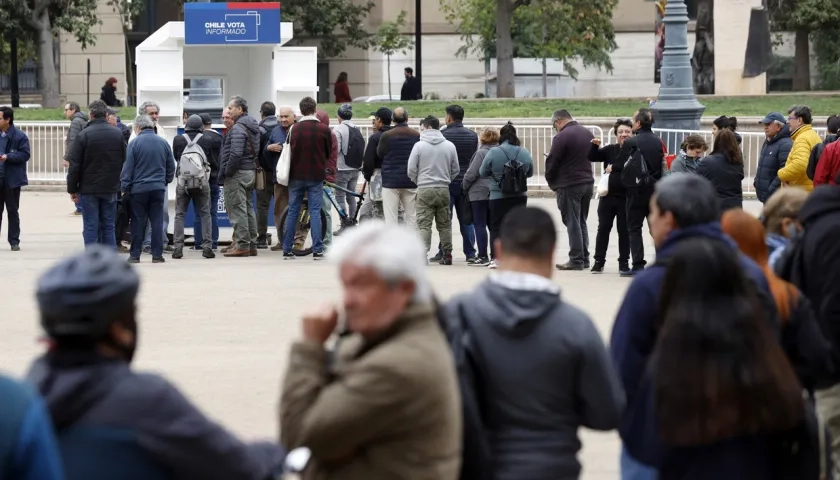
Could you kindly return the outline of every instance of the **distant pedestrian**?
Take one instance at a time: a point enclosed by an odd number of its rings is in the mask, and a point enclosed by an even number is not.
[[[365,141],[360,129],[352,122],[353,114],[352,105],[344,104],[338,110],[339,125],[333,129],[338,144],[337,185],[348,190],[355,192],[357,187],[360,170],[363,164]],[[356,218],[357,202],[355,197],[337,189],[335,195],[337,203],[347,214],[347,221],[342,221],[341,228],[334,234],[339,235],[348,227],[352,226],[352,219]]]
[[[209,147],[209,153],[208,160],[211,168],[209,180],[210,186],[210,211],[212,238],[211,248],[215,251],[218,247],[219,233],[218,220],[217,216],[219,210],[220,188],[218,180],[219,174],[219,162],[223,138],[221,134],[213,128],[211,116],[206,113],[200,114],[203,125],[203,140]],[[196,249],[200,249],[203,243],[201,215],[194,215],[194,224],[193,226]],[[194,212],[198,210],[195,200],[193,203]]]
[[[464,221],[470,212],[464,211],[464,194],[462,190],[462,182],[470,165],[471,161],[479,146],[478,134],[463,125],[465,113],[461,106],[452,104],[446,107],[445,127],[441,132],[443,137],[455,145],[457,151],[459,164],[459,174],[450,185],[450,203],[449,209],[451,218],[453,209],[457,218],[462,239],[463,250],[467,263],[471,264],[476,261],[475,230],[471,221]]]
[[[26,165],[31,156],[29,139],[25,132],[14,127],[14,109],[2,105],[0,109],[0,227],[2,223],[2,215],[5,208],[8,221],[8,240],[12,251],[20,251],[20,222],[19,211],[21,188],[28,185],[28,181]]]
[[[116,94],[117,90],[117,85],[118,81],[115,77],[111,77],[107,79],[107,80],[101,90],[100,100],[104,102],[107,106],[112,107],[119,107],[123,105],[123,102],[117,98]]]
[[[417,224],[427,252],[431,245],[432,223],[436,224],[443,250],[443,257],[440,261],[440,265],[452,265],[452,236],[449,193],[451,184],[460,172],[456,147],[441,134],[439,120],[431,115],[421,121],[420,134],[420,141],[414,144],[409,157],[407,169],[408,178],[418,186],[416,196]]]
[[[479,171],[484,159],[492,148],[499,146],[499,130],[493,127],[487,127],[480,134],[480,146],[473,156],[471,162],[462,182],[462,189],[468,196],[473,218],[474,231],[476,236],[477,256],[471,266],[478,266],[483,267],[489,265],[491,255],[487,252],[492,252],[494,247],[490,243],[488,251],[489,235],[489,204],[491,179],[487,177],[481,177]]]
[[[282,217],[289,203],[289,191],[287,185],[282,185],[277,182],[276,173],[276,169],[281,153],[285,147],[288,134],[295,121],[294,109],[290,106],[281,106],[278,111],[278,120],[279,124],[272,130],[264,152],[268,160],[269,173],[274,191],[274,220],[277,233],[277,243],[271,247],[271,251],[282,251]]]
[[[335,103],[340,104],[347,103],[351,103],[352,99],[350,93],[348,82],[348,76],[347,72],[340,72],[340,73],[335,83],[334,88]]]
[[[410,67],[406,67],[404,70],[405,81],[401,89],[400,101],[409,101],[420,100],[423,98],[418,79],[414,75],[414,70]]]
[[[268,223],[269,217],[269,207],[274,196],[273,179],[277,173],[271,170],[271,161],[264,149],[268,144],[269,138],[274,129],[278,126],[277,111],[275,104],[269,101],[264,101],[260,108],[261,119],[259,123],[260,141],[260,147],[258,151],[258,168],[255,172],[257,176],[263,175],[263,189],[256,189],[257,202],[256,206],[257,234],[257,249],[267,249],[269,245]]]
[[[557,110],[552,117],[552,126],[557,132],[553,138],[550,151],[546,159],[545,176],[546,180],[556,196],[557,206],[560,211],[563,223],[567,230],[569,246],[568,262],[556,265],[557,270],[581,270],[590,268],[589,234],[587,222],[594,186],[594,177],[591,164],[588,159],[593,135],[591,131],[577,122],[567,110]]]
[[[230,220],[237,242],[236,248],[223,254],[227,257],[245,257],[257,255],[257,226],[254,206],[255,174],[259,161],[260,133],[258,121],[249,115],[247,102],[242,97],[233,97],[228,106],[234,124],[226,135],[226,148],[222,154],[225,173],[224,193],[226,205],[230,213]]]
[[[697,173],[710,181],[715,188],[722,210],[733,208],[742,208],[743,200],[742,182],[744,177],[744,163],[743,154],[734,133],[725,128],[715,137],[713,150],[712,154],[704,158],[697,168]]]
[[[788,118],[793,144],[784,167],[778,171],[778,177],[781,181],[783,186],[797,186],[809,191],[813,190],[814,185],[812,180],[807,177],[807,169],[812,149],[823,141],[813,129],[812,123],[813,119],[811,110],[808,106],[798,105],[791,107],[788,112]]]
[[[380,107],[373,115],[372,125],[374,132],[368,138],[363,161],[363,174],[368,186],[368,194],[360,208],[359,216],[361,221],[370,218],[384,219],[382,195],[382,183],[381,168],[383,159],[378,153],[378,147],[381,137],[392,128],[392,111],[386,107]]]
[[[786,165],[793,143],[786,117],[782,114],[777,112],[770,112],[759,122],[764,125],[765,140],[761,149],[757,170],[753,183],[758,200],[764,203],[781,187],[782,183],[778,176],[778,172]]]
[[[410,226],[416,227],[416,203],[417,185],[411,181],[407,174],[407,166],[412,149],[420,138],[420,134],[408,125],[408,111],[402,107],[397,107],[393,112],[394,127],[383,134],[379,140],[377,150],[377,156],[382,158],[381,170],[382,176],[382,197],[386,223],[398,223],[398,217],[400,206],[405,212],[406,223]]]
[[[136,138],[129,143],[125,162],[122,169],[120,180],[122,192],[130,195],[132,215],[132,240],[130,250],[129,263],[139,263],[144,237],[144,229],[148,221],[151,225],[151,252],[154,263],[163,263],[163,215],[165,192],[168,184],[172,182],[175,174],[175,161],[169,144],[155,133],[153,120],[147,115],[139,115],[134,122]]]
[[[107,122],[107,106],[100,99],[91,103],[89,108],[91,120],[86,127],[77,137],[71,147],[68,157],[70,164],[67,177],[67,191],[75,201],[79,199],[83,213],[83,238],[85,246],[100,243],[116,249],[117,239],[115,232],[117,204],[120,187],[120,176],[126,156],[126,146],[122,132]]]
[[[703,157],[708,149],[708,144],[702,136],[694,134],[686,137],[681,146],[680,151],[672,163],[670,169],[670,173],[696,173]]]
[[[735,117],[720,116],[713,121],[712,130],[713,137],[717,138],[721,131],[728,130],[733,133],[739,145],[742,143],[742,137],[736,132],[737,128],[737,118]]]
[[[332,142],[330,154],[327,161],[325,173],[325,181],[334,184],[337,180],[337,169],[339,153],[339,143],[334,129],[330,128],[330,121],[327,112],[321,109],[316,109],[316,116],[322,124],[326,125],[330,130]],[[332,203],[327,192],[329,187],[325,186],[322,199],[322,211],[326,220],[323,239],[323,251],[327,251],[331,246],[333,238],[332,225],[332,212],[333,208]]]

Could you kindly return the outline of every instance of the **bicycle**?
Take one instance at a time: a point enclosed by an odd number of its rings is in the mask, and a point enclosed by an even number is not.
[[[291,251],[297,256],[306,256],[312,253],[311,237],[309,234],[311,229],[310,224],[311,219],[308,208],[308,199],[304,198],[298,220],[294,243]],[[357,208],[352,218],[350,217],[338,203],[332,190],[334,189],[341,191],[358,199],[358,206],[361,207],[365,197],[365,191],[367,186],[367,182],[364,183],[360,193],[355,192],[337,185],[331,182],[324,181],[324,190],[332,205],[338,211],[340,219],[347,225],[356,225],[358,215],[360,208]],[[285,235],[286,222],[288,215],[289,207],[287,206],[281,216],[280,239],[281,243]],[[325,238],[327,234],[326,214],[324,210],[324,204],[320,212],[321,222],[322,238]],[[306,239],[310,239],[309,243]]]

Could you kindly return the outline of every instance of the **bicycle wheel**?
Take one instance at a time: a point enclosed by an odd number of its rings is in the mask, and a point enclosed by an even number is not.
[[[297,256],[306,256],[312,254],[312,241],[310,233],[310,218],[308,208],[302,208],[301,212],[298,218],[295,240],[291,251]],[[281,238],[277,241],[282,242],[285,236],[286,222],[288,215],[288,206],[282,214],[281,219],[281,230],[280,228]],[[321,221],[322,239],[326,237],[327,228],[326,219],[326,213],[322,210],[320,213]]]

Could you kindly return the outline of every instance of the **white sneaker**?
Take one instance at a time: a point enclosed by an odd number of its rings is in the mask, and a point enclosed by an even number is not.
[[[498,267],[496,260],[492,260],[487,267],[489,269],[497,269]]]

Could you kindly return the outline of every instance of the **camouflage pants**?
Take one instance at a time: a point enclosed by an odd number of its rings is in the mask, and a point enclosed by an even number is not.
[[[431,247],[432,221],[436,223],[443,251],[450,254],[452,250],[452,234],[451,225],[449,191],[449,187],[434,187],[432,188],[418,188],[416,203],[416,222],[427,251]]]

